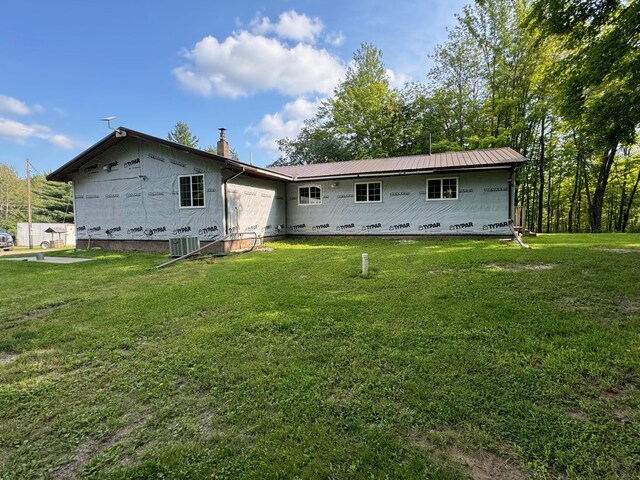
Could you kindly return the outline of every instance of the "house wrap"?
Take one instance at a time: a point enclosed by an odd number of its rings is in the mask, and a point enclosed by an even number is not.
[[[260,168],[230,159],[223,129],[216,155],[121,127],[48,176],[48,180],[73,182],[77,241],[80,248],[90,241],[105,248],[167,251],[169,238],[195,235],[202,241],[211,241],[223,235],[230,239],[253,231],[259,239],[288,235],[503,235],[510,234],[509,224],[513,215],[514,191],[512,187],[514,170],[527,159],[510,148],[482,150],[284,167]]]

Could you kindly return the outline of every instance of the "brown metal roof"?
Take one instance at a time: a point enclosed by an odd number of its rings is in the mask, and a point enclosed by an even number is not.
[[[270,170],[293,177],[297,180],[339,176],[364,176],[368,174],[375,174],[405,172],[409,174],[413,172],[468,169],[479,168],[506,168],[526,162],[526,158],[511,148],[504,148],[440,153],[429,155],[420,155],[360,160],[280,167],[271,167]]]

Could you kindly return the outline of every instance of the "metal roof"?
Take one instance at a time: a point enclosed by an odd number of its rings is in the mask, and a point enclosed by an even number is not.
[[[146,140],[158,143],[209,159],[217,161],[229,167],[239,170],[244,170],[245,174],[256,177],[283,181],[292,180],[286,174],[282,174],[263,168],[257,167],[201,150],[142,133],[123,127],[119,127],[114,131],[75,157],[64,165],[48,175],[46,180],[55,181],[69,181],[69,175],[84,165],[119,143],[128,137],[132,137]]]
[[[484,169],[489,168],[506,168],[527,162],[526,158],[514,150],[506,147],[480,150],[438,153],[430,155],[419,155],[373,159],[359,160],[303,165],[276,167],[271,167],[270,170],[293,177],[294,180],[315,179],[326,177],[355,176],[367,176],[365,175],[403,172],[407,174],[448,170]]]
[[[45,233],[60,233],[58,234],[66,233],[66,228],[62,227],[52,226],[54,227],[48,227],[45,231]]]

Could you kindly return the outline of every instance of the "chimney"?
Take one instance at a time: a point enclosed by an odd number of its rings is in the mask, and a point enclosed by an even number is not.
[[[219,128],[220,132],[220,137],[217,143],[217,155],[228,158],[230,157],[229,145],[226,139],[226,133],[225,135],[226,128]]]

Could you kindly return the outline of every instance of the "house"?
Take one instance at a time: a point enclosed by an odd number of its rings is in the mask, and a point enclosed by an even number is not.
[[[90,245],[119,250],[135,249],[167,251],[167,240],[181,236],[197,236],[202,241],[210,241],[224,234],[230,235],[225,249],[239,247],[249,231],[261,238],[294,235],[508,235],[514,204],[513,178],[515,169],[527,160],[512,149],[505,148],[273,168],[261,168],[230,159],[228,145],[222,128],[216,155],[121,127],[48,176],[48,180],[73,182],[77,240],[79,249]]]

